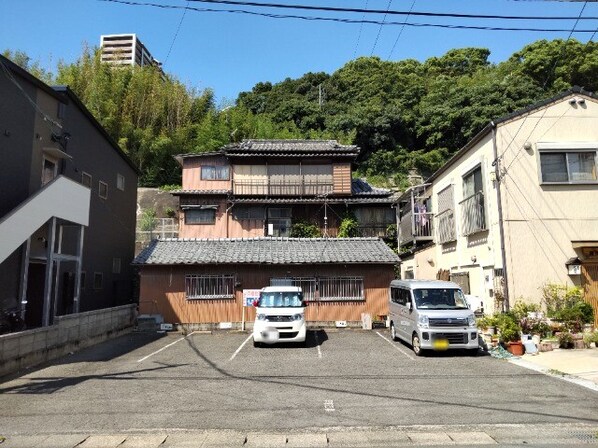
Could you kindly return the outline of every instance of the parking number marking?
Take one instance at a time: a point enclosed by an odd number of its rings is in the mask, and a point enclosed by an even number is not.
[[[324,403],[324,408],[326,412],[333,412],[335,411],[334,404],[333,400],[325,400]]]

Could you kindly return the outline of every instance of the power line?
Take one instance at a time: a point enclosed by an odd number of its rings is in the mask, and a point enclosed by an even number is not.
[[[311,21],[323,21],[352,24],[366,24],[396,26],[426,27],[448,29],[460,29],[490,31],[512,31],[535,32],[553,32],[557,33],[570,31],[570,29],[546,28],[528,28],[510,27],[463,25],[439,24],[425,23],[403,22],[384,22],[377,20],[362,20],[342,18],[278,14],[250,11],[240,9],[232,10],[228,10],[205,8],[187,7],[186,10],[198,12],[232,13],[241,14],[245,14],[278,19],[297,19]],[[144,3],[127,0],[97,0],[103,2],[114,3],[132,6],[151,7],[165,9],[181,9],[186,8],[181,6],[160,4],[156,3]],[[578,33],[594,33],[596,29],[584,29],[575,31]]]
[[[390,60],[391,57],[397,44],[398,43],[403,32],[405,27],[405,23],[401,28],[397,37],[389,53],[388,59]],[[416,0],[413,0],[411,6],[409,10],[409,13],[413,10]],[[411,14],[407,14],[405,21],[409,20],[410,15]]]
[[[389,0],[388,2],[386,11],[384,15],[374,42],[370,56],[372,56],[374,52],[376,47],[384,24],[386,20],[386,18],[392,2],[392,0]]]
[[[236,6],[264,7],[282,9],[296,9],[313,11],[336,12],[346,12],[370,14],[409,15],[415,16],[434,17],[464,18],[483,19],[529,20],[574,20],[578,17],[572,16],[520,16],[498,15],[468,14],[403,11],[393,10],[372,10],[357,8],[348,8],[324,6],[316,6],[297,4],[266,3],[236,0],[188,0],[193,2],[215,4],[220,4]],[[598,17],[587,17],[583,20],[589,20],[598,19]]]
[[[563,57],[566,47],[567,42],[570,40],[581,17],[586,7],[588,2],[585,1],[583,6],[579,13],[578,18],[570,31],[568,36],[559,55],[555,60],[553,65],[551,69],[547,74],[544,82],[541,88],[544,90],[549,79],[551,75],[554,71],[559,60]],[[494,162],[498,164],[503,157],[506,152],[508,151],[530,114],[527,114],[524,118],[517,132],[513,137],[505,149],[500,155],[498,155]],[[508,168],[512,165],[514,160],[516,160],[518,153],[522,151],[522,148],[520,148],[514,156],[512,161],[504,172],[506,176]],[[546,110],[544,112],[531,131],[528,137],[529,138],[536,128],[543,117]]]
[[[353,55],[353,59],[355,59],[356,55],[359,45],[361,35],[363,27],[363,22],[360,26],[357,41],[355,49]],[[365,7],[366,11],[367,10],[369,2],[369,0],[366,0]],[[362,17],[362,20],[366,19],[365,18],[365,12]]]
[[[187,11],[187,7],[189,6],[189,1],[187,1],[186,6],[184,10],[182,15],[175,33],[169,49],[166,57],[162,65],[165,66],[168,60],[178,35],[184,19]]]
[[[14,77],[11,70],[4,63],[0,56],[0,66],[8,79],[11,82],[16,86],[19,91],[26,99],[31,106],[43,117],[43,122],[48,128],[53,135],[56,127],[62,131],[62,125],[53,119],[39,107],[35,100],[30,97],[20,84]],[[54,126],[55,128],[51,127]]]

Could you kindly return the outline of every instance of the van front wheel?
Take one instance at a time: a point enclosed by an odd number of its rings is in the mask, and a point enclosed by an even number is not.
[[[421,342],[418,335],[415,332],[412,337],[412,348],[416,356],[421,356],[422,354]]]
[[[391,338],[393,341],[397,341],[398,339],[395,328],[394,323],[391,322],[390,327],[390,332]]]

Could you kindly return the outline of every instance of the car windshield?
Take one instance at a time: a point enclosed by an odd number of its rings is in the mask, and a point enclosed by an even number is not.
[[[285,291],[283,292],[278,291],[274,292],[261,292],[258,305],[260,307],[299,307],[303,306],[303,297],[301,292],[293,291]]]
[[[461,290],[456,288],[452,289],[451,288],[439,289],[416,289],[413,292],[417,309],[441,309],[445,310],[450,309],[467,309],[468,307],[464,296]]]

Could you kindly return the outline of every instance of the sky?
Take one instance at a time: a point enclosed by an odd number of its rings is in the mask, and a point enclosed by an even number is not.
[[[569,31],[549,32],[468,30],[394,25],[355,24],[291,19],[276,19],[245,14],[187,11],[183,17],[184,9],[164,9],[145,5],[135,6],[99,0],[0,0],[0,52],[6,49],[23,51],[45,68],[55,71],[57,61],[74,62],[80,55],[84,45],[99,46],[101,34],[136,33],[155,58],[164,62],[164,70],[191,86],[201,89],[210,88],[215,92],[217,103],[222,107],[232,104],[240,92],[250,90],[258,82],[279,82],[288,77],[297,78],[308,72],[334,72],[356,57],[371,55],[393,61],[411,58],[423,61],[431,57],[439,57],[452,48],[481,47],[491,49],[491,62],[501,62],[524,46],[539,39],[567,38],[584,6],[582,17],[598,17],[598,2],[523,0],[372,0],[268,0],[274,3],[334,6],[338,7],[386,10],[404,11],[531,16],[565,16],[573,19],[556,21],[520,21],[418,17],[410,16],[408,22],[524,27],[558,28]],[[245,7],[246,10],[282,14],[293,14],[326,17],[330,16],[361,20],[363,13],[334,13]],[[222,9],[240,9],[227,6],[182,0],[129,0],[139,3],[154,3],[184,7]],[[598,30],[598,20],[580,20],[575,29]],[[367,15],[367,19],[403,22],[404,16]],[[586,43],[592,34],[573,33],[573,37]]]

